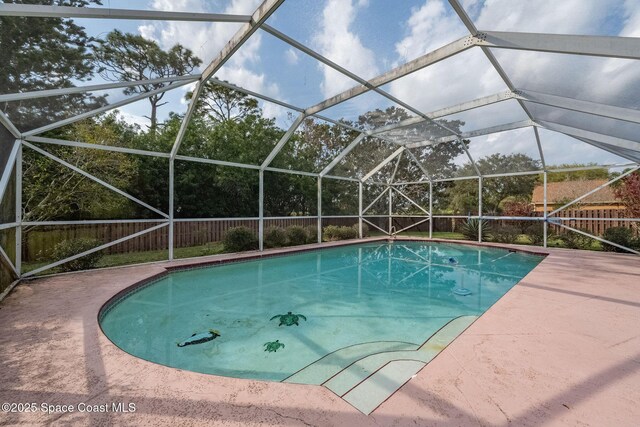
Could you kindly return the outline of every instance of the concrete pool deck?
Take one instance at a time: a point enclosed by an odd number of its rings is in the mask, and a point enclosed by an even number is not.
[[[119,291],[150,276],[161,273],[167,267],[237,257],[228,255],[54,276],[21,283],[0,305],[0,402],[37,403],[36,413],[1,413],[0,425],[53,423],[67,425],[292,425],[344,426],[436,425],[451,426],[501,425],[636,426],[640,417],[640,261],[635,255],[521,247],[550,255],[412,379],[367,417],[324,387],[217,377],[161,366],[130,356],[113,345],[101,332],[96,318],[101,305]],[[89,405],[136,404],[135,413],[78,412],[77,404]],[[41,404],[76,406],[76,412],[43,414]]]

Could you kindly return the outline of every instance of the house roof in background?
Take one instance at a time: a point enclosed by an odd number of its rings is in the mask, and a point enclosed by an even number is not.
[[[549,204],[573,200],[607,182],[604,178],[594,180],[581,180],[571,181],[551,182],[547,184],[547,200]],[[590,195],[580,202],[584,204],[621,203],[616,197],[611,187],[607,186]],[[532,203],[537,204],[543,204],[544,196],[543,185],[539,185],[534,188],[532,199]]]

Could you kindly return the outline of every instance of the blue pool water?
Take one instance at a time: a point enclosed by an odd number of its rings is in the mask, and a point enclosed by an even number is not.
[[[192,371],[228,376],[280,381],[331,352],[356,344],[387,341],[421,344],[448,322],[460,316],[482,314],[541,261],[542,257],[498,249],[449,244],[398,241],[393,243],[379,242],[335,248],[177,272],[171,274],[121,300],[110,308],[101,319],[102,330],[115,344],[128,353],[153,362]],[[176,346],[195,333],[205,332],[210,329],[218,330],[221,336],[208,342],[184,347]],[[288,312],[304,315],[307,320],[298,319],[299,326],[279,326],[279,319],[269,320],[274,316]],[[275,352],[266,352],[264,343],[277,341],[286,346]]]

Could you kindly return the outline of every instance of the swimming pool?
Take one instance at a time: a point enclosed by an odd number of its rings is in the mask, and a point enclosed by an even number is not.
[[[424,351],[426,342],[436,341],[431,347],[439,351],[519,281],[542,260],[540,256],[494,248],[416,241],[380,241],[174,272],[135,290],[103,308],[100,321],[102,329],[113,343],[128,353],[152,362],[197,372],[242,378],[320,384],[332,381],[340,371],[365,358],[394,352],[408,360],[423,360],[403,353]],[[199,344],[181,346],[195,333],[207,333],[215,329],[220,336]],[[343,392],[355,378],[335,386]],[[385,359],[372,364],[389,362]]]

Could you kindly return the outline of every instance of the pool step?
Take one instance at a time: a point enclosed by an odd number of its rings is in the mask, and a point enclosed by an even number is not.
[[[346,367],[323,384],[365,414],[369,414],[404,384],[471,324],[476,320],[478,316],[462,316],[452,320],[440,329],[419,348],[412,350],[393,350],[365,356]]]
[[[363,413],[368,415],[393,394],[423,368],[426,364],[420,361],[404,360],[397,360],[388,363],[377,371],[363,384],[353,389],[342,398]]]
[[[304,384],[314,384],[318,385],[322,384],[341,371],[346,367],[366,356],[377,353],[404,350],[415,350],[419,348],[418,344],[396,341],[378,341],[353,345],[339,349],[325,356],[290,376],[284,380],[284,382]]]

